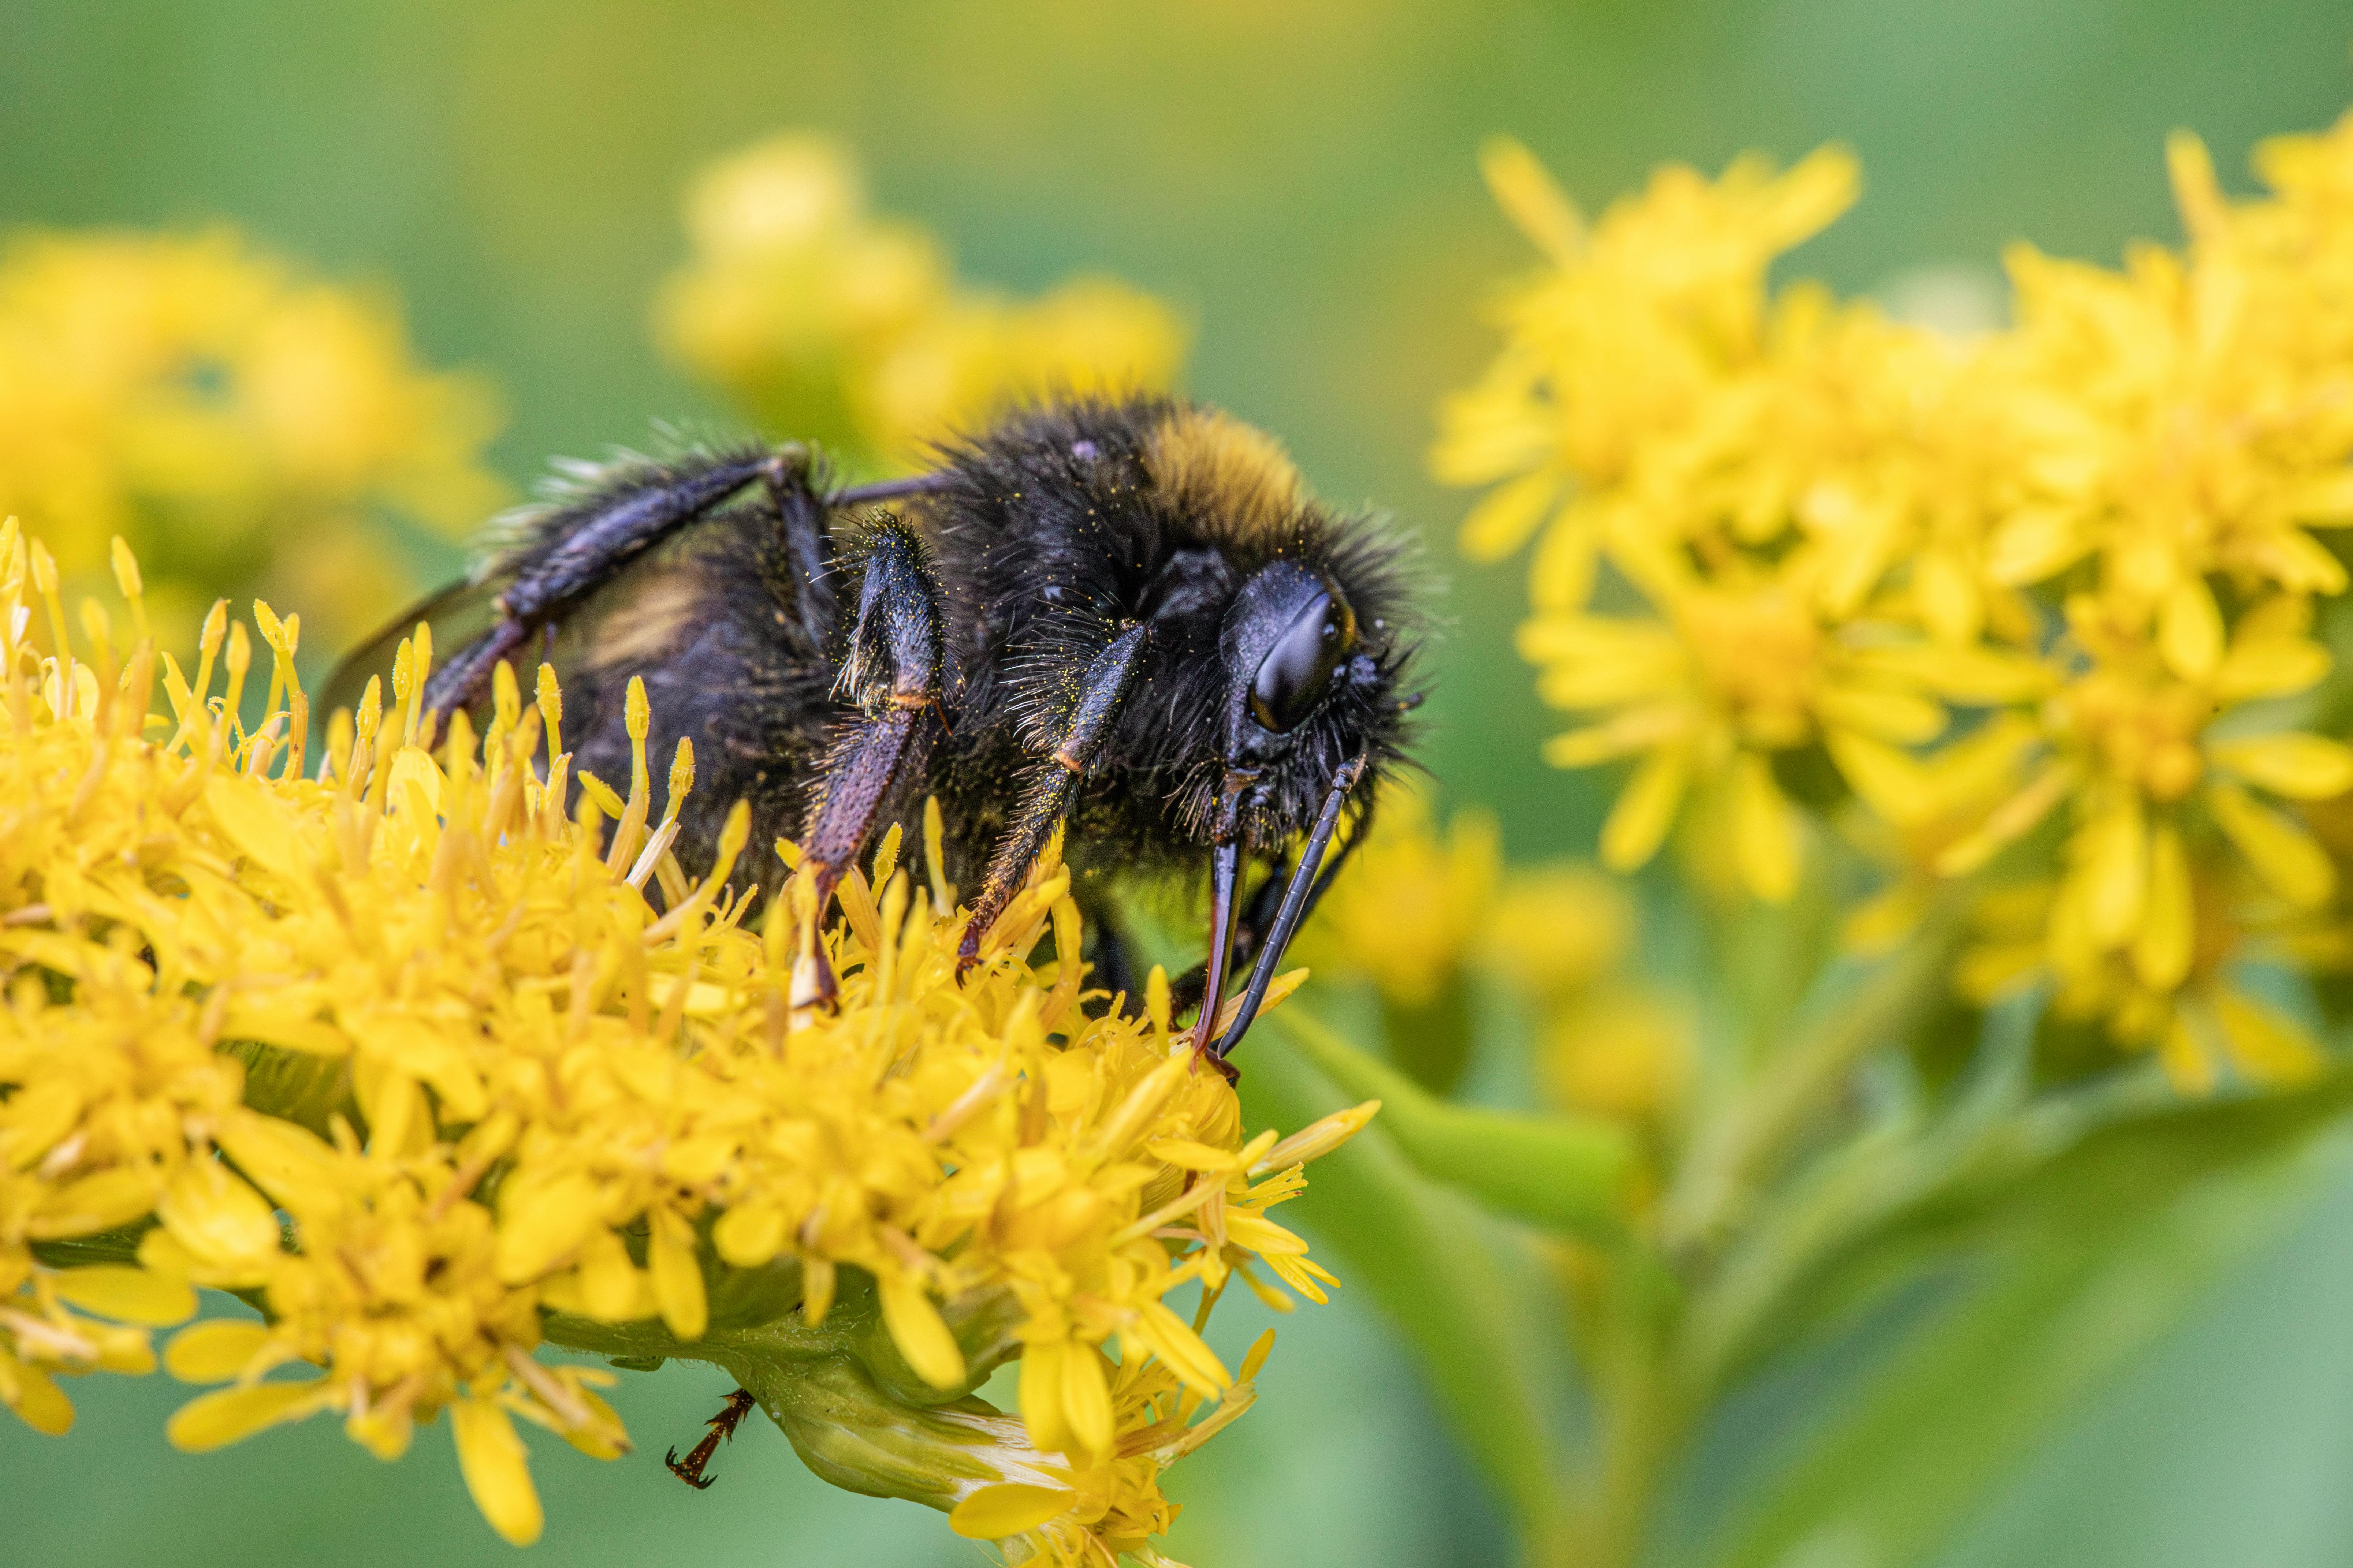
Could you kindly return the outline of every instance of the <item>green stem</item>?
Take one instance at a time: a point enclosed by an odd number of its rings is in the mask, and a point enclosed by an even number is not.
[[[1958,930],[1958,895],[1948,893],[1910,941],[1811,1030],[1773,1058],[1715,1120],[1703,1126],[1676,1177],[1661,1215],[1661,1234],[1670,1249],[1712,1251],[1739,1226],[1757,1192],[1771,1180],[1810,1124],[1859,1062],[1873,1051],[1902,1039],[1941,994]]]

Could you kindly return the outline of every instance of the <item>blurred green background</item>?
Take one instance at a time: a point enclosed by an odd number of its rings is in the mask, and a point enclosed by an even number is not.
[[[1889,289],[1923,265],[1990,266],[2008,239],[2109,259],[2130,236],[2174,236],[2160,148],[2176,125],[2200,130],[2234,185],[2256,137],[2326,122],[2353,96],[2353,14],[2327,2],[1608,0],[1579,5],[1231,0],[1160,8],[1010,0],[998,4],[0,4],[0,226],[175,225],[224,217],[336,278],[382,280],[401,293],[423,357],[494,376],[512,411],[493,458],[518,488],[552,455],[643,439],[649,417],[718,412],[657,360],[646,327],[652,288],[682,254],[678,193],[703,162],[781,127],[837,131],[867,159],[879,208],[916,217],[949,240],[966,278],[1033,291],[1079,269],[1111,271],[1179,302],[1198,330],[1187,389],[1282,434],[1326,495],[1374,499],[1421,529],[1451,585],[1427,759],[1449,798],[1494,807],[1514,859],[1589,851],[1599,781],[1545,771],[1534,752],[1548,724],[1508,643],[1525,593],[1516,566],[1475,571],[1452,561],[1451,532],[1466,502],[1422,476],[1431,404],[1489,352],[1478,300],[1524,254],[1488,205],[1471,154],[1490,131],[1520,135],[1592,206],[1671,157],[1714,166],[1750,145],[1789,158],[1834,137],[1860,151],[1871,183],[1862,206],[1793,263],[1846,290]],[[1949,1547],[1950,1563],[2340,1563],[2353,1544],[2353,1190],[2332,1158],[2302,1215],[2048,1441]],[[279,1432],[203,1459],[170,1454],[160,1426],[181,1393],[159,1378],[80,1384],[80,1425],[62,1442],[0,1426],[0,1562],[379,1563],[494,1562],[511,1555],[475,1519],[438,1434],[388,1470],[324,1429]],[[1377,1316],[1347,1291],[1288,1321],[1258,1411],[1170,1479],[1190,1512],[1169,1546],[1196,1563],[1490,1562],[1504,1537]],[[606,1468],[541,1444],[549,1562],[975,1562],[923,1510],[834,1493],[800,1470],[774,1430],[747,1427],[708,1496],[687,1493],[655,1463],[725,1392],[715,1373],[629,1379],[617,1404],[648,1454]],[[1804,1414],[1804,1389],[1773,1388],[1725,1414],[1720,1447]],[[1869,1568],[1829,1540],[1788,1568]],[[1232,1355],[1261,1325],[1251,1305],[1219,1327]],[[1707,1514],[1705,1450],[1685,1510]]]

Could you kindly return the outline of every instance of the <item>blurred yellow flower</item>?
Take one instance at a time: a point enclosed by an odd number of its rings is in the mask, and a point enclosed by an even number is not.
[[[692,258],[666,281],[655,307],[655,331],[663,351],[684,368],[720,387],[762,424],[788,437],[823,438],[870,464],[917,463],[930,446],[1018,401],[1069,392],[1166,391],[1183,363],[1189,333],[1166,303],[1114,279],[1082,276],[1029,300],[960,285],[939,242],[917,225],[871,215],[856,159],[845,143],[817,134],[778,135],[712,164],[695,179],[685,205]]]
[[[1369,980],[1387,998],[1406,1008],[1428,1007],[1456,981],[1488,916],[1502,871],[1500,829],[1493,816],[1478,810],[1459,811],[1440,832],[1429,799],[1418,790],[1402,789],[1384,796],[1377,826],[1359,847],[1303,933],[1298,951],[1310,966],[1330,973],[1353,973]]]
[[[437,751],[417,709],[432,656],[422,628],[395,666],[396,711],[332,715],[321,757],[294,664],[299,623],[254,605],[270,660],[264,724],[237,722],[253,645],[216,605],[192,679],[147,638],[137,564],[115,550],[132,632],[127,658],[94,601],[80,650],[28,640],[33,600],[62,628],[55,563],[0,525],[0,951],[11,967],[0,1032],[0,1402],[45,1432],[71,1420],[54,1374],[153,1367],[144,1327],[191,1316],[194,1283],[257,1293],[266,1321],[200,1321],[171,1341],[164,1364],[185,1381],[230,1384],[182,1408],[168,1435],[196,1450],[325,1410],[380,1458],[403,1453],[416,1424],[448,1408],[463,1473],[486,1519],[510,1541],[532,1540],[543,1521],[512,1417],[537,1422],[603,1458],[627,1448],[595,1373],[535,1360],[543,1338],[597,1349],[608,1335],[649,1336],[789,1384],[731,1332],[871,1310],[874,1332],[824,1342],[806,1375],[843,1378],[872,1397],[771,1403],[805,1453],[854,1417],[923,1447],[934,1410],[1020,1353],[1022,1420],[959,1405],[953,1461],[829,1459],[828,1478],[952,1510],[1060,1563],[1139,1549],[1173,1517],[1158,1473],[1247,1406],[1256,1356],[1238,1380],[1162,1299],[1188,1281],[1280,1294],[1260,1268],[1318,1300],[1331,1279],[1269,1212],[1302,1191],[1302,1163],[1345,1142],[1376,1107],[1340,1111],[1288,1140],[1243,1133],[1238,1100],[1171,1028],[1163,976],[1145,1018],[1086,1016],[1078,966],[1027,962],[1049,929],[1066,955],[1082,942],[1067,872],[1051,853],[987,936],[978,973],[957,982],[962,915],[934,912],[896,862],[897,834],[843,887],[844,922],[824,929],[804,879],[747,931],[757,887],[736,888],[749,816],[739,804],[707,876],[691,880],[666,850],[694,772],[683,742],[655,815],[642,689],[631,689],[632,785],[609,832],[592,788],[567,816],[560,694],[545,667],[531,708],[504,668],[480,741],[461,713]],[[825,962],[843,977],[838,1012],[796,1005],[797,972]]]
[[[183,641],[215,591],[231,584],[291,594],[344,625],[365,626],[394,611],[414,586],[398,531],[412,526],[455,542],[502,500],[503,489],[481,464],[481,449],[501,422],[496,396],[480,377],[425,370],[410,350],[396,305],[385,292],[323,284],[225,228],[165,236],[121,231],[19,233],[0,258],[0,515],[16,512],[51,542],[69,577],[94,583],[113,534],[129,539],[144,561],[158,629]]]
[[[1495,197],[1546,262],[1504,306],[1504,344],[1485,378],[1442,406],[1432,469],[1450,483],[1496,485],[1464,523],[1465,551],[1493,559],[1537,536],[1521,645],[1547,702],[1588,719],[1546,747],[1556,765],[1634,763],[1599,841],[1604,865],[1628,870],[1650,859],[1692,799],[1705,803],[1706,856],[1761,900],[1788,900],[1800,881],[1810,809],[1845,810],[1807,754],[1817,747],[1873,822],[1841,814],[1841,831],[1893,875],[1846,922],[1850,944],[1883,948],[1911,931],[1939,884],[2030,842],[2059,856],[2031,944],[2079,1013],[2100,1015],[2120,1038],[2155,1039],[2195,1009],[2198,886],[2250,889],[2213,903],[2225,923],[2317,918],[2338,892],[2329,855],[2275,800],[2318,803],[2353,790],[2353,748],[2245,709],[2315,687],[2332,661],[2310,629],[2312,596],[2342,594],[2348,574],[2309,531],[2353,522],[2353,114],[2328,133],[2267,142],[2255,157],[2271,195],[2231,202],[2195,139],[2177,136],[2168,153],[2187,247],[2137,247],[2120,270],[2013,251],[2016,324],[1962,340],[1897,322],[1805,283],[1768,292],[1766,266],[1852,199],[1852,162],[1828,149],[1778,176],[1750,158],[1714,181],[1671,167],[1593,230],[1524,149],[1499,142],[1485,156]],[[1630,615],[1589,610],[1605,564],[1646,606]],[[2254,1003],[2204,1007],[2244,1057]],[[2091,981],[2121,963],[2130,987]],[[1803,806],[1782,784],[1810,779]]]
[[[1607,984],[1557,1005],[1545,1019],[1538,1045],[1539,1079],[1551,1100],[1567,1109],[1641,1121],[1659,1121],[1679,1103],[1687,1082],[1693,1048],[1689,1021],[1651,993],[1623,983]]]
[[[1492,902],[1480,945],[1482,958],[1520,988],[1537,998],[1556,998],[1583,990],[1617,973],[1633,941],[1636,915],[1631,897],[1620,883],[1585,866],[1557,863],[1511,869]]]

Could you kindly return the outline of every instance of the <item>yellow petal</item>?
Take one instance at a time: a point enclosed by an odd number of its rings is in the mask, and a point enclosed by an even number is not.
[[[1278,1142],[1250,1166],[1248,1174],[1253,1178],[1322,1157],[1345,1143],[1371,1121],[1381,1106],[1379,1100],[1372,1100],[1326,1116]]]
[[[1974,641],[1982,627],[1984,614],[1983,595],[1974,576],[1951,552],[1932,550],[1918,557],[1914,567],[1913,586],[1923,620],[1941,644],[1963,647]]]
[[[727,1210],[712,1226],[712,1243],[721,1259],[738,1268],[757,1268],[774,1259],[785,1246],[787,1217],[777,1206],[754,1201]]]
[[[1651,858],[1672,826],[1686,788],[1689,771],[1688,758],[1681,747],[1656,751],[1641,763],[1621,791],[1600,833],[1599,857],[1607,868],[1622,873],[1638,869]]]
[[[46,1238],[69,1237],[129,1223],[146,1215],[157,1202],[153,1177],[146,1171],[132,1166],[97,1172],[42,1194],[28,1229],[32,1236]]]
[[[289,1210],[302,1213],[324,1202],[331,1205],[338,1199],[342,1175],[333,1149],[309,1130],[276,1117],[250,1113],[227,1118],[216,1133],[222,1148],[247,1176]]]
[[[2056,682],[2053,668],[2031,656],[1979,646],[1922,645],[1862,650],[1853,657],[1857,669],[1915,683],[1950,701],[1971,706],[1989,706],[2031,700],[2045,693]]]
[[[1862,802],[1889,822],[1901,826],[1918,821],[1933,812],[1938,802],[1925,768],[1908,754],[1885,743],[1844,731],[1826,731],[1823,743],[1842,775]]]
[[[2277,813],[2257,804],[2238,786],[2218,784],[2207,792],[2207,801],[2213,818],[2266,883],[2297,908],[2315,908],[2326,902],[2335,889],[2335,872],[2324,850],[2307,833]]]
[[[708,1300],[691,1226],[671,1210],[655,1210],[647,1253],[654,1292],[662,1318],[676,1336],[684,1341],[700,1340],[708,1324]]]
[[[2159,603],[2158,648],[2169,669],[2188,681],[2203,681],[2220,667],[2223,652],[2224,630],[2221,614],[2207,584],[2200,577],[2189,576],[2176,582]]]
[[[1799,880],[1801,847],[1796,817],[1774,779],[1767,758],[1748,752],[1740,756],[1735,771],[1733,811],[1736,856],[1744,884],[1751,894],[1765,903],[1784,904],[1794,895]]]
[[[1219,1360],[1191,1328],[1163,1304],[1147,1301],[1136,1308],[1136,1318],[1122,1329],[1124,1355],[1140,1351],[1155,1356],[1191,1388],[1205,1394],[1221,1394],[1233,1381]],[[1276,1254],[1267,1260],[1278,1268],[1290,1259]],[[1229,1211],[1229,1219],[1239,1217]]]
[[[2158,825],[2150,839],[2146,905],[2142,924],[2131,942],[2130,958],[2140,981],[2153,991],[2168,992],[2179,986],[2189,973],[2194,948],[2194,912],[2188,859],[2178,830],[2169,823]]]
[[[36,1431],[50,1436],[63,1436],[72,1428],[75,1413],[71,1402],[44,1368],[16,1361],[5,1350],[0,1350],[0,1390],[13,1390],[5,1402],[16,1416]]]
[[[505,1411],[489,1397],[459,1399],[450,1407],[453,1433],[463,1476],[480,1511],[501,1536],[515,1546],[528,1545],[539,1539],[543,1524],[543,1510],[528,1471],[528,1453]]]
[[[1497,488],[1480,501],[1463,521],[1459,546],[1472,561],[1496,562],[1515,552],[1533,534],[1557,496],[1560,483],[1556,474],[1541,472],[1514,479]]]
[[[174,1239],[210,1268],[236,1277],[230,1283],[256,1278],[279,1253],[280,1227],[269,1204],[251,1187],[215,1161],[190,1162],[168,1184],[155,1209],[158,1216]]]
[[[2178,1010],[2167,1029],[2160,1047],[2159,1059],[2168,1078],[2179,1093],[2194,1098],[2211,1093],[2217,1079],[2212,1062],[2198,1041],[2187,1019]]]
[[[1590,597],[1599,553],[1599,533],[1588,514],[1572,501],[1545,531],[1528,568],[1530,604],[1539,613],[1572,613],[1583,609]]]
[[[1114,1415],[1099,1352],[1082,1342],[1072,1342],[1062,1360],[1064,1415],[1078,1449],[1089,1456],[1103,1455],[1111,1447],[1115,1433]]]
[[[500,1219],[495,1255],[498,1278],[510,1284],[526,1283],[551,1268],[583,1243],[596,1224],[600,1207],[598,1189],[589,1178],[578,1175],[533,1184],[511,1183],[499,1197]]]
[[[607,1322],[633,1321],[653,1315],[657,1310],[647,1273],[635,1266],[619,1237],[600,1226],[593,1230],[581,1247],[577,1276],[584,1307],[588,1315]]]
[[[959,1502],[949,1515],[950,1527],[956,1535],[968,1539],[994,1541],[1024,1533],[1070,1510],[1078,1501],[1078,1493],[1067,1489],[1019,1483],[1002,1483],[982,1489]]]
[[[2052,509],[2021,509],[1996,526],[1987,545],[1987,574],[1994,582],[2020,586],[2040,582],[2064,570],[2094,548],[2094,537],[2077,514]]]
[[[240,1375],[270,1341],[269,1331],[263,1322],[248,1320],[215,1319],[194,1324],[175,1335],[167,1344],[163,1360],[165,1370],[177,1380],[193,1384],[224,1382]]]
[[[590,1413],[592,1419],[586,1426],[564,1427],[561,1434],[574,1448],[595,1458],[609,1461],[624,1457],[633,1450],[623,1423],[608,1403],[593,1390],[576,1386],[572,1391]]]
[[[1683,710],[1670,705],[1621,711],[1605,722],[1554,736],[1545,742],[1541,752],[1547,763],[1564,769],[1588,766],[1652,749],[1682,733],[1689,722]]]
[[[1825,724],[1856,731],[1882,741],[1901,744],[1916,744],[1935,739],[1945,728],[1947,716],[1939,703],[1912,694],[1852,688],[1835,688],[1823,691],[1817,700],[1817,710]]]
[[[1019,1364],[1018,1405],[1033,1447],[1053,1453],[1066,1449],[1071,1442],[1070,1427],[1063,1413],[1063,1361],[1072,1348],[1064,1341],[1029,1343],[1024,1347]]]
[[[2232,1064],[2250,1079],[2267,1086],[2281,1086],[2307,1081],[2318,1073],[2327,1059],[2319,1046],[2299,1024],[2232,990],[2222,989],[2213,1001]]]
[[[2274,794],[2301,800],[2329,800],[2353,787],[2353,747],[2310,733],[2292,732],[2254,738],[2211,742],[2208,749],[2216,763]]]
[[[2073,849],[2081,858],[2078,874],[2083,879],[2084,910],[2092,939],[2103,949],[2117,948],[2130,939],[2138,925],[2145,901],[2147,872],[2147,835],[2138,795],[2126,793],[2080,830]]]
[[[1190,1171],[1211,1171],[1230,1169],[1237,1159],[1234,1151],[1215,1148],[1191,1140],[1172,1139],[1153,1142],[1146,1145],[1146,1152],[1168,1164]]]
[[[1266,1363],[1276,1342],[1276,1330],[1270,1328],[1263,1331],[1246,1353],[1237,1376],[1237,1382],[1245,1384],[1251,1383]]]
[[[2332,656],[2322,645],[2303,637],[2242,637],[2233,645],[2215,672],[2211,689],[2218,699],[2227,702],[2242,702],[2293,694],[2309,689],[2326,678],[2333,665]]]
[[[1976,832],[1945,850],[1935,862],[1934,868],[1941,876],[1964,876],[1981,868],[2000,851],[2032,830],[2067,794],[2075,780],[2072,768],[2053,763],[1994,810]]]
[[[879,1281],[886,1329],[912,1370],[934,1388],[954,1388],[965,1380],[965,1358],[922,1283],[895,1274]]]
[[[277,1423],[305,1417],[318,1408],[325,1380],[307,1382],[265,1383],[204,1394],[180,1408],[166,1424],[166,1437],[174,1447],[187,1452],[207,1452],[231,1444]]]
[[[66,1269],[55,1277],[55,1289],[61,1299],[88,1311],[129,1322],[164,1326],[180,1323],[194,1316],[197,1308],[195,1291],[185,1282],[163,1279],[142,1268],[126,1265],[97,1265]]]
[[[1584,256],[1587,228],[1582,215],[1537,159],[1524,144],[1513,138],[1499,135],[1488,138],[1479,148],[1479,166],[1493,198],[1509,220],[1555,264],[1566,268],[1575,264]]]

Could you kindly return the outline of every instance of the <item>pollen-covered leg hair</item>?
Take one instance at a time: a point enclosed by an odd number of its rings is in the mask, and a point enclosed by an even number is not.
[[[858,857],[897,781],[910,769],[920,771],[941,708],[946,678],[942,595],[924,543],[905,523],[880,513],[869,524],[848,561],[860,574],[859,606],[834,690],[860,710],[819,773],[808,815],[802,865],[811,872],[819,909]],[[819,964],[819,1000],[835,994],[832,973]]]
[[[506,526],[512,542],[494,568],[508,579],[496,602],[497,624],[450,658],[431,678],[424,699],[427,711],[440,717],[475,699],[499,660],[512,658],[539,631],[556,623],[656,546],[707,516],[735,492],[765,473],[776,484],[807,483],[808,457],[797,447],[773,454],[756,448],[721,452],[697,450],[670,460],[627,458],[614,464],[578,468],[575,483],[545,505],[520,515]]]
[[[1080,783],[1101,752],[1138,670],[1149,639],[1148,627],[1135,624],[1121,631],[1090,660],[1077,683],[1075,700],[1058,729],[1050,756],[1036,765],[1024,785],[1021,802],[991,861],[960,945],[959,967],[968,969],[976,963],[981,942],[1075,802]]]

